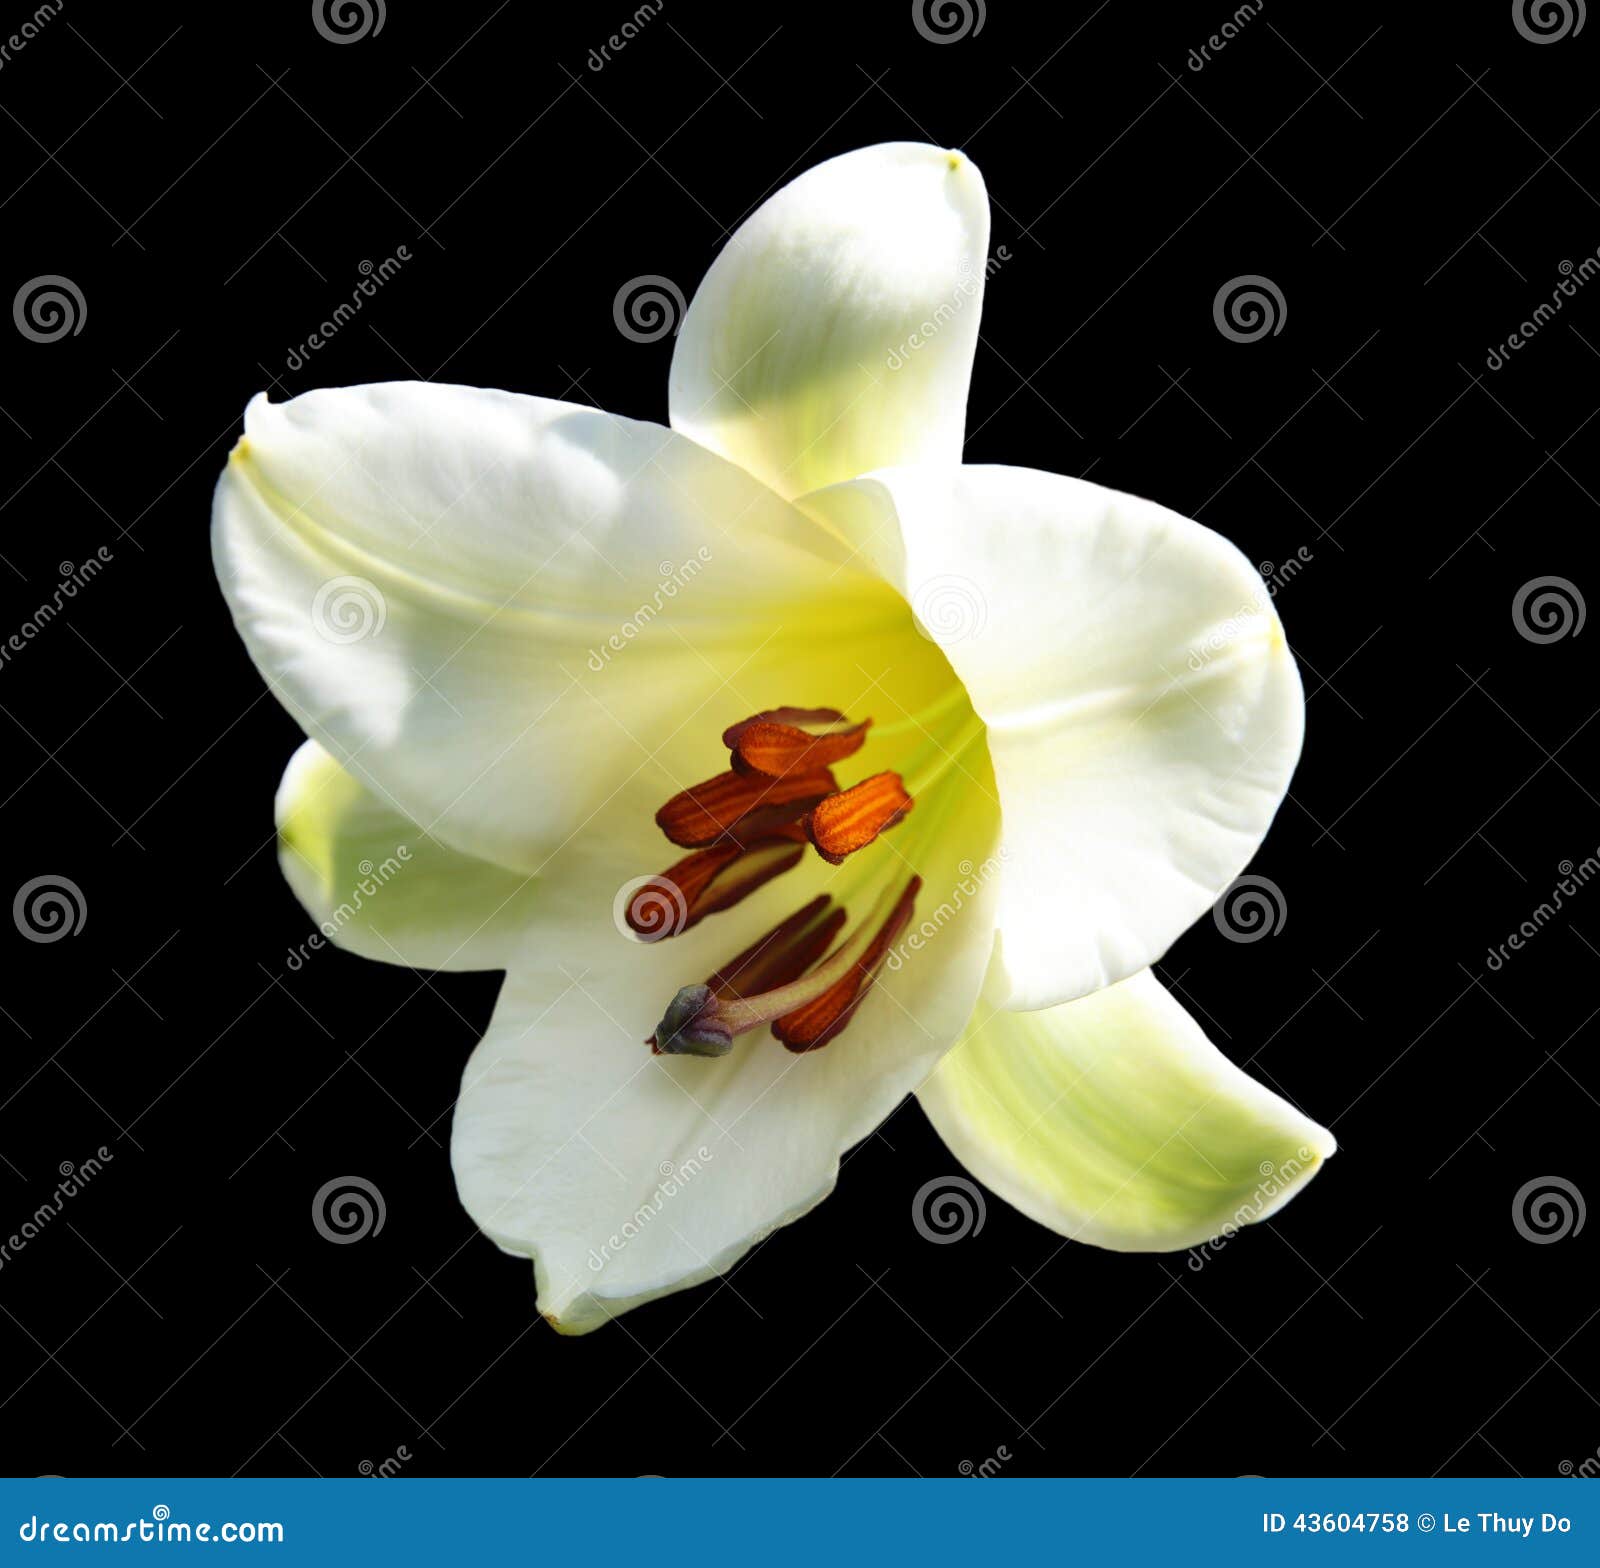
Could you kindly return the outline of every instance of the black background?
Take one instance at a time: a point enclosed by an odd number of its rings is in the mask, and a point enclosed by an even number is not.
[[[720,8],[671,1],[597,71],[588,62],[632,8],[389,4],[381,33],[336,45],[301,2],[262,7],[68,6],[0,64],[2,295],[56,273],[82,290],[82,330],[43,344],[0,329],[0,633],[21,626],[71,563],[108,548],[111,564],[0,671],[3,895],[44,874],[82,889],[83,929],[51,944],[1,932],[0,1233],[49,1199],[59,1166],[110,1149],[105,1170],[0,1271],[0,1442],[12,1473],[354,1474],[396,1458],[403,1474],[956,1474],[1000,1456],[1000,1474],[1556,1474],[1600,1449],[1600,1224],[1536,1245],[1513,1225],[1513,1195],[1545,1175],[1599,1197],[1594,1008],[1600,892],[1587,889],[1496,971],[1486,958],[1597,845],[1595,631],[1535,643],[1513,621],[1518,588],[1549,574],[1594,593],[1600,288],[1585,287],[1498,372],[1485,359],[1600,241],[1600,22],[1550,44],[1523,38],[1502,0],[1456,7],[1268,5],[1196,71],[1190,60],[1232,5],[989,5],[982,30],[951,43],[924,39],[905,4]],[[298,735],[244,656],[210,572],[208,496],[251,393],[418,376],[542,393],[662,420],[671,344],[622,337],[612,302],[629,278],[661,273],[690,293],[730,229],[775,186],[823,157],[891,138],[964,146],[987,176],[1004,263],[988,287],[966,456],[1054,469],[1147,494],[1220,528],[1262,563],[1302,562],[1277,601],[1307,678],[1309,743],[1291,795],[1254,867],[1283,890],[1283,929],[1246,945],[1202,921],[1160,967],[1223,1048],[1335,1130],[1342,1152],[1276,1222],[1244,1233],[1202,1268],[1068,1245],[992,1199],[981,1233],[932,1246],[910,1224],[911,1195],[956,1165],[911,1103],[848,1159],[837,1194],[714,1285],[665,1299],[583,1340],[561,1340],[534,1315],[531,1271],[481,1239],[455,1201],[445,1144],[461,1066],[493,1007],[495,976],[421,976],[330,951],[287,968],[309,925],[274,865],[271,795]],[[353,1171],[382,1189],[387,1225],[358,1245],[330,1246],[309,1223],[315,1189]],[[1218,289],[1250,273],[1273,279],[1287,303],[1280,332],[1241,344],[1212,319]],[[285,360],[373,264],[405,245],[414,259],[298,372]]]

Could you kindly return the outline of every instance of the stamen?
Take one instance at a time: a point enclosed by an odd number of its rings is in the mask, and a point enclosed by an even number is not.
[[[874,841],[878,835],[902,821],[915,802],[897,772],[881,772],[824,799],[807,815],[804,824],[808,836],[820,855],[831,864],[839,865],[851,854]]]
[[[671,842],[685,848],[702,848],[727,838],[746,845],[803,815],[838,788],[830,771],[826,767],[776,778],[761,774],[746,776],[730,770],[674,796],[656,813],[655,820]]]
[[[732,907],[775,877],[793,868],[804,855],[804,837],[793,824],[747,846],[735,841],[695,852],[640,886],[629,900],[625,912],[626,923],[638,935],[650,941],[683,933],[710,914]]]
[[[800,909],[707,979],[706,985],[722,1000],[742,999],[794,982],[826,951],[848,916],[841,906],[826,912],[832,899],[824,893]]]
[[[791,1052],[802,1053],[822,1048],[843,1031],[864,999],[888,955],[888,951],[912,915],[914,898],[921,885],[920,878],[913,877],[887,918],[849,970],[819,997],[772,1023],[772,1034]]]
[[[722,737],[731,750],[733,770],[747,776],[756,773],[777,776],[818,769],[851,756],[863,746],[871,719],[853,725],[832,709],[801,710],[791,708],[770,710],[730,727]]]
[[[866,921],[812,971],[762,992],[747,991],[743,983],[721,995],[714,986],[727,983],[727,971],[720,971],[706,984],[684,987],[677,993],[649,1042],[657,1053],[720,1056],[731,1050],[733,1037],[771,1022],[774,1034],[792,1051],[808,1051],[829,1043],[846,1026],[884,963],[890,946],[909,919],[921,879],[914,876],[897,896],[891,888]],[[778,972],[791,969],[803,946],[810,948],[817,934],[806,925],[821,912],[822,902],[815,901],[769,935],[775,949],[770,961]],[[816,930],[838,926],[830,914]],[[734,961],[734,970],[750,956],[747,952]]]

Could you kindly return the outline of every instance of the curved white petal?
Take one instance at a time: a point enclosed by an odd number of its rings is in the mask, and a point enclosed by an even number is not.
[[[348,773],[317,742],[307,740],[287,765],[274,802],[282,873],[326,940],[366,957],[425,969],[480,970],[506,968],[528,922],[535,886],[533,878],[454,851],[421,832],[414,823]]]
[[[1143,969],[1213,903],[1257,849],[1286,791],[1302,743],[1304,703],[1297,669],[1257,569],[1223,537],[1156,504],[1082,481],[1023,469],[969,466],[954,473],[892,470],[806,497],[804,503],[903,589],[920,622],[939,642],[984,721],[1002,803],[1008,852],[999,913],[1000,979],[1009,1007],[1038,1008],[1085,994]]]
[[[1040,1223],[1069,1238],[1120,1251],[1162,1251],[1193,1247],[1275,1213],[1312,1177],[1336,1147],[1333,1135],[1230,1063],[1154,976],[1147,971],[1091,996],[1043,1011],[1020,1013],[981,1007],[962,1038],[918,1096],[949,1148],[985,1185]]]
[[[988,199],[981,176],[965,155],[923,144],[894,143],[860,149],[810,169],[767,200],[734,234],[700,285],[678,335],[669,382],[672,425],[745,468],[788,497],[890,464],[959,463],[985,275],[989,227]]]
[[[984,789],[948,796],[949,812],[930,813],[919,836],[916,811],[887,838],[835,869],[813,855],[726,915],[714,915],[680,936],[648,945],[630,941],[613,928],[611,893],[658,850],[648,840],[627,846],[628,827],[575,842],[542,878],[530,943],[508,976],[491,1028],[467,1065],[454,1125],[452,1155],[461,1201],[478,1224],[505,1251],[534,1258],[540,1310],[564,1332],[584,1333],[629,1308],[718,1275],[773,1229],[800,1217],[833,1189],[841,1153],[866,1135],[929,1073],[969,1017],[992,947],[992,882],[980,873],[997,839],[996,812]],[[727,1057],[653,1056],[644,1043],[679,987],[704,980],[818,891],[834,891],[856,919],[871,900],[862,880],[905,875],[908,862],[925,877],[912,930],[847,1028],[817,1052],[791,1055],[764,1028],[737,1037]]]
[[[280,406],[257,397],[213,502],[213,545],[218,575],[250,654],[293,716],[365,785],[443,843],[518,871],[533,872],[627,779],[642,772],[660,800],[705,776],[704,734],[762,707],[830,699],[795,691],[797,678],[851,699],[905,640],[909,623],[897,593],[854,566],[819,527],[733,466],[672,431],[583,408],[492,391],[403,383],[311,392]],[[907,683],[949,681],[942,658]]]

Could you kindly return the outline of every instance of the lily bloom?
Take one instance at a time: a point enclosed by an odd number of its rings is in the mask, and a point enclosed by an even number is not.
[[[501,1249],[533,1260],[540,1311],[566,1333],[715,1276],[834,1188],[841,1158],[913,1091],[954,1154],[993,1191],[1059,1234],[1120,1250],[1184,1249],[1274,1210],[1334,1151],[1331,1135],[1225,1060],[1149,969],[1253,856],[1283,797],[1303,739],[1302,687],[1277,617],[1253,565],[1221,536],[1150,501],[1029,468],[961,466],[965,411],[987,267],[988,201],[979,171],[960,152],[890,143],[815,166],[765,201],[716,258],[680,324],[669,381],[670,428],[513,393],[410,382],[314,391],[277,405],[258,395],[214,496],[215,569],[251,658],[308,738],[288,764],[276,800],[282,870],[309,914],[350,951],[422,969],[507,971],[493,1022],[465,1070],[451,1145],[461,1202]]]

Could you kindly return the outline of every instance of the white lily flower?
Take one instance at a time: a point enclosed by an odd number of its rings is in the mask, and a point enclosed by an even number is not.
[[[466,1067],[452,1142],[461,1202],[495,1243],[534,1261],[540,1310],[567,1333],[724,1272],[759,1239],[810,1210],[835,1186],[840,1158],[914,1090],[951,1149],[993,1190],[1060,1234],[1127,1251],[1184,1248],[1273,1210],[1335,1147],[1329,1133],[1226,1062],[1147,970],[1247,864],[1279,806],[1302,744],[1303,702],[1297,670],[1257,571],[1227,540],[1153,503],[1046,472],[960,465],[990,226],[983,179],[960,153],[893,143],[814,167],[767,201],[734,236],[696,293],[675,344],[670,429],[510,392],[410,383],[315,391],[276,406],[257,396],[215,496],[215,568],[251,657],[309,738],[288,766],[276,800],[283,870],[312,917],[353,952],[423,968],[507,970],[494,1021]]]

